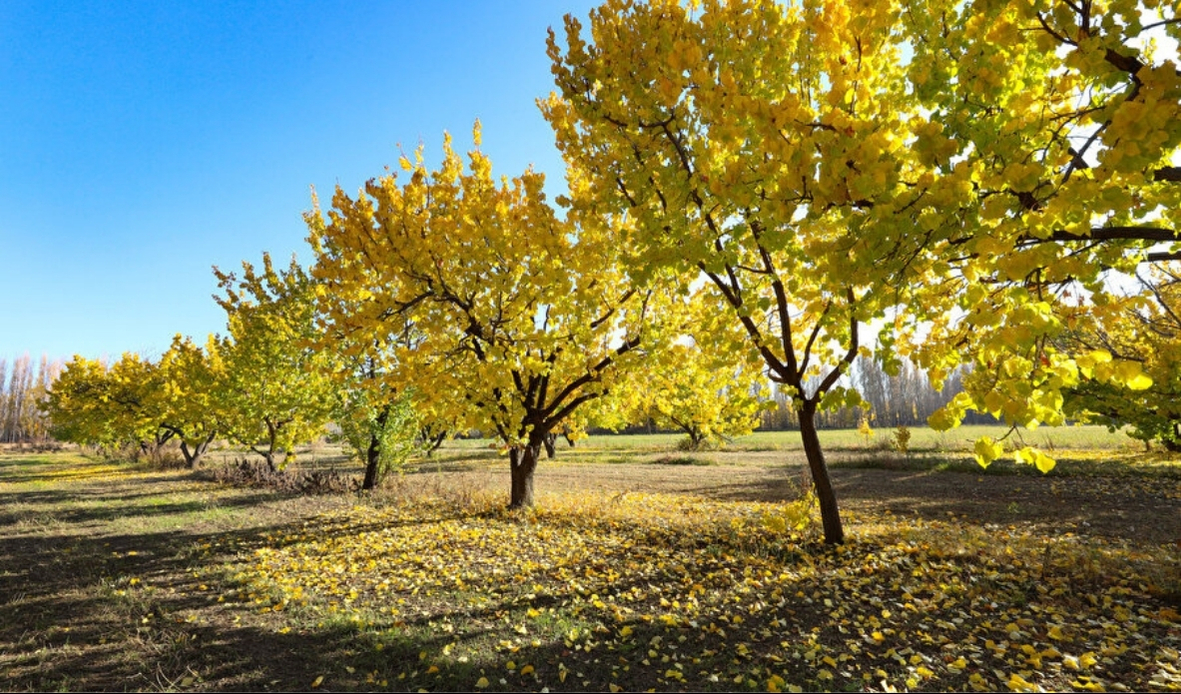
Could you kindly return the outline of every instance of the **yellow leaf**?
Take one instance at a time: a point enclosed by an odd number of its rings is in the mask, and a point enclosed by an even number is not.
[[[1009,678],[1007,685],[1011,691],[1020,692],[1033,692],[1042,691],[1040,687],[1026,680],[1018,674],[1014,673]]]
[[[324,679],[324,675],[320,675],[311,683],[310,688],[316,688],[320,687]]]
[[[475,687],[483,689],[488,687],[490,683],[487,677],[482,677],[475,683]]]

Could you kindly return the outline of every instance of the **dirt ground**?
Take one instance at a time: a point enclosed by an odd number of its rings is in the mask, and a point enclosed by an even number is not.
[[[201,547],[212,544],[248,552],[267,543],[271,532],[299,527],[302,520],[325,511],[350,508],[358,500],[350,493],[299,498],[258,489],[232,489],[205,484],[205,475],[181,472],[71,479],[77,465],[28,466],[11,460],[0,468],[0,690],[230,690],[304,687],[354,645],[349,632],[328,639],[267,631],[267,615],[242,616],[224,605],[194,568],[202,563]],[[833,456],[831,474],[852,542],[857,542],[858,524],[883,518],[945,520],[1054,534],[1070,533],[1120,539],[1149,552],[1165,543],[1181,543],[1181,477],[1171,470],[1162,475],[1050,475],[934,469],[921,463],[867,460],[849,454]],[[535,482],[539,505],[552,493],[586,490],[607,494],[670,493],[733,501],[797,500],[807,479],[801,454],[780,451],[716,453],[687,456],[664,453],[629,454],[628,462],[584,462],[567,450],[540,464]],[[486,452],[480,455],[428,463],[390,482],[422,490],[483,490],[509,498],[507,461]]]
[[[866,468],[865,461],[835,458],[830,473],[842,512],[851,519],[887,513],[904,518],[910,516],[932,520],[945,519],[952,515],[984,525],[1024,526],[1044,532],[1094,535],[1150,544],[1181,542],[1181,478],[1174,476],[1122,476],[1013,474],[924,469],[892,469],[888,466]],[[742,501],[775,501],[795,499],[808,478],[802,455],[778,452],[715,454],[711,464],[661,464],[658,457],[645,463],[587,464],[557,460],[540,463],[535,484],[540,500],[548,490],[594,489],[608,493],[653,492],[694,495],[712,499]],[[462,473],[481,486],[508,491],[508,469],[490,468]]]

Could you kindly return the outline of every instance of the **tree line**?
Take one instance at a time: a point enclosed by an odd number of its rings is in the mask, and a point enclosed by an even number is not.
[[[193,451],[216,434],[253,446],[273,466],[328,413],[357,424],[358,446],[379,459],[392,421],[435,432],[475,428],[495,435],[508,454],[511,506],[531,506],[540,453],[554,437],[658,415],[696,438],[709,433],[672,411],[686,406],[710,411],[710,421],[757,422],[766,397],[750,397],[769,379],[801,436],[828,542],[843,542],[843,527],[817,430],[831,414],[877,404],[879,417],[906,419],[934,405],[927,422],[944,430],[979,412],[1015,426],[1056,425],[1083,415],[1124,422],[1137,407],[1173,418],[1162,402],[1176,373],[1173,286],[1181,195],[1181,78],[1175,57],[1153,50],[1152,32],[1181,33],[1171,7],[1128,0],[1034,3],[905,0],[862,4],[839,0],[761,5],[721,0],[606,3],[584,19],[571,16],[547,40],[556,89],[539,103],[566,164],[567,193],[550,202],[540,172],[494,176],[476,124],[474,149],[462,157],[445,137],[441,165],[428,168],[421,148],[352,194],[339,188],[305,215],[314,260],[308,268],[243,265],[242,274],[217,272],[228,332],[200,347],[181,337],[160,364],[112,364],[103,402],[117,402],[143,443],[174,438]],[[110,423],[67,418],[72,383],[97,369],[75,361],[67,365],[48,397],[54,421],[101,439]],[[1007,454],[1047,472],[1055,463],[1045,451],[984,437],[974,447],[981,466]],[[136,399],[121,389],[146,377],[142,370],[161,369],[159,397]],[[1111,277],[1146,277],[1142,291],[1124,292]],[[1177,436],[1173,427],[1142,423],[1143,436]],[[959,390],[938,405],[927,390],[949,393]]]
[[[51,441],[49,420],[40,405],[63,365],[61,361],[50,361],[47,356],[42,356],[39,362],[35,362],[26,354],[10,361],[0,356],[0,443],[30,444],[36,446],[46,445]]]
[[[949,375],[941,389],[937,389],[922,370],[909,361],[902,362],[896,374],[887,373],[879,363],[870,358],[860,357],[852,365],[850,380],[864,402],[861,406],[827,410],[817,415],[817,426],[826,429],[857,428],[863,421],[879,427],[906,427],[927,426],[930,417],[948,405],[951,400],[963,390],[963,371],[956,371]],[[773,431],[796,430],[799,426],[794,414],[790,394],[775,389],[772,393],[774,403],[762,413],[760,429]],[[969,412],[964,415],[964,424],[997,424],[1000,420],[986,413]]]

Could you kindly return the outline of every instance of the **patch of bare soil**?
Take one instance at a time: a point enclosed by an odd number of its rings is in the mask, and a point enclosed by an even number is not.
[[[1013,474],[864,467],[864,461],[835,460],[830,472],[841,509],[851,517],[886,514],[935,520],[956,516],[962,521],[1005,526],[1024,526],[1043,532],[1101,536],[1151,544],[1181,542],[1181,476],[1121,476]],[[668,462],[655,455],[649,462],[603,465],[544,460],[538,469],[536,485],[540,496],[547,490],[593,489],[608,493],[649,492],[693,495],[713,499],[739,501],[775,501],[796,499],[809,479],[802,455],[773,452],[715,454],[703,464]],[[508,468],[498,477],[485,470],[476,474],[480,484],[502,484],[508,497]]]

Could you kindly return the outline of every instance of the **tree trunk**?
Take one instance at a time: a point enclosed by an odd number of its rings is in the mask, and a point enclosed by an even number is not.
[[[190,451],[187,441],[182,437],[180,447],[188,469],[193,470],[198,466],[209,447],[216,436],[216,432],[212,432],[206,439],[198,441]]]
[[[801,437],[821,511],[825,542],[829,544],[844,544],[844,535],[838,505],[828,472],[815,424],[816,406],[814,402],[806,402],[797,410]]]
[[[449,433],[445,430],[435,435],[429,435],[424,429],[422,436],[426,457],[433,457],[434,452],[439,449]]]
[[[268,448],[265,453],[255,450],[261,454],[266,460],[269,469],[272,473],[280,471],[275,463],[275,458],[277,451],[277,438],[279,427],[267,419],[265,422],[268,434]]]
[[[375,424],[375,428],[371,432],[370,442],[366,454],[366,471],[361,490],[373,490],[380,480],[381,439],[384,433],[390,411],[390,407],[387,403],[378,414]]]
[[[544,437],[543,442],[547,454],[547,458],[552,459],[555,457],[556,451],[556,434],[551,432]]]
[[[536,469],[542,445],[542,440],[531,436],[529,443],[523,446],[514,446],[509,452],[511,471],[511,493],[510,508],[532,507],[534,503],[534,473]]]
[[[366,454],[366,465],[364,479],[361,488],[363,490],[372,490],[377,486],[378,479],[380,452],[380,440],[376,434],[371,434],[370,442]]]

